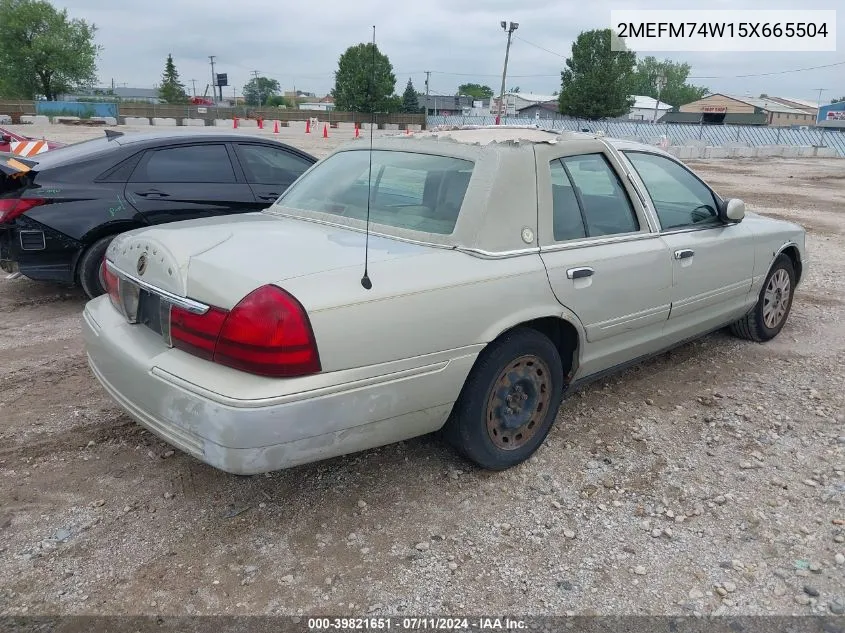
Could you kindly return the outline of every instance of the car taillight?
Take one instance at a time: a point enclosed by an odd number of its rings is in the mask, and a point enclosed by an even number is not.
[[[37,206],[45,204],[45,199],[38,198],[34,199],[15,198],[13,199],[8,198],[6,199],[0,199],[0,223],[7,223],[12,221],[27,211]]]
[[[103,282],[104,288],[108,294],[113,305],[118,311],[122,313],[123,309],[120,298],[119,289],[119,279],[116,274],[109,269],[107,264],[107,260],[104,257],[101,264],[101,278]]]
[[[273,285],[266,285],[250,293],[229,312],[213,307],[203,315],[195,314],[176,306],[171,307],[171,341],[173,346],[216,363],[251,373],[274,377],[294,377],[316,373],[322,370],[312,328],[305,309],[292,295]]]

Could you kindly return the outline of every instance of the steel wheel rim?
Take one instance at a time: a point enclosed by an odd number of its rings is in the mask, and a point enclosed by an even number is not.
[[[791,283],[790,277],[785,269],[780,268],[770,278],[765,290],[763,300],[763,316],[764,324],[770,329],[776,328],[783,320],[787,311],[790,297]]]
[[[485,411],[486,426],[489,438],[496,447],[503,450],[518,450],[534,437],[542,425],[543,419],[547,412],[552,392],[551,373],[546,363],[536,355],[524,355],[510,362],[500,373],[493,384]]]

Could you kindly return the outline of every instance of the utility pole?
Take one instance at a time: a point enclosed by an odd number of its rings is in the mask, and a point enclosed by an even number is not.
[[[194,97],[196,97],[196,79],[190,79],[190,80],[192,84],[192,92]]]
[[[823,88],[819,88],[818,91],[818,100],[817,115],[817,119],[816,119],[818,122],[818,116],[820,111],[821,105],[822,107],[821,98],[822,92],[826,90]]]
[[[217,84],[214,66],[214,60],[216,56],[211,55],[213,56],[209,56],[211,67],[212,83],[211,81],[212,93],[215,101],[217,100],[217,96],[215,88]]]
[[[258,80],[259,76],[259,70],[253,70],[252,73],[255,80],[255,86],[258,96],[258,107],[261,108],[262,97],[260,88]]]
[[[507,109],[504,101],[505,93],[506,77],[510,45],[513,32],[518,29],[519,23],[502,21],[500,23],[501,28],[507,32],[507,41],[502,78],[500,95],[499,112],[496,118],[496,123],[497,125],[501,124],[502,111],[507,115]]]
[[[657,77],[656,81],[657,83],[657,100],[655,104],[655,107],[653,119],[653,123],[657,122],[658,107],[659,107],[661,95],[666,83],[667,79],[665,74],[661,71]]]
[[[431,71],[425,71],[426,76],[425,85],[426,90],[425,105],[425,115],[428,116],[429,94],[429,82]]]

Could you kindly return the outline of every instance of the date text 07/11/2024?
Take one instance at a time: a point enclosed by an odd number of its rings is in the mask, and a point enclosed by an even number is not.
[[[526,624],[523,620],[495,617],[468,618],[412,617],[395,618],[385,617],[365,617],[361,618],[308,618],[307,623],[309,631],[347,631],[370,630],[397,630],[404,631],[427,630],[521,630],[526,628]]]

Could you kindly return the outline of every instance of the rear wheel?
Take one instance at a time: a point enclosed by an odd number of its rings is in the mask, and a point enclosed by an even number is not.
[[[493,470],[502,470],[516,465],[529,458],[541,445],[553,424],[562,398],[564,377],[560,355],[554,344],[544,335],[530,328],[516,328],[492,343],[483,351],[465,384],[453,411],[444,428],[444,436],[459,452],[482,467]]]
[[[741,338],[758,342],[764,342],[772,339],[779,333],[785,324],[791,309],[793,298],[796,277],[792,261],[788,256],[781,254],[775,261],[767,276],[757,302],[752,310],[741,319],[730,326],[733,334]]]
[[[79,284],[83,289],[87,296],[92,299],[106,292],[101,276],[100,269],[108,247],[116,235],[111,235],[99,239],[90,246],[84,253],[80,260],[78,268],[78,276]]]

